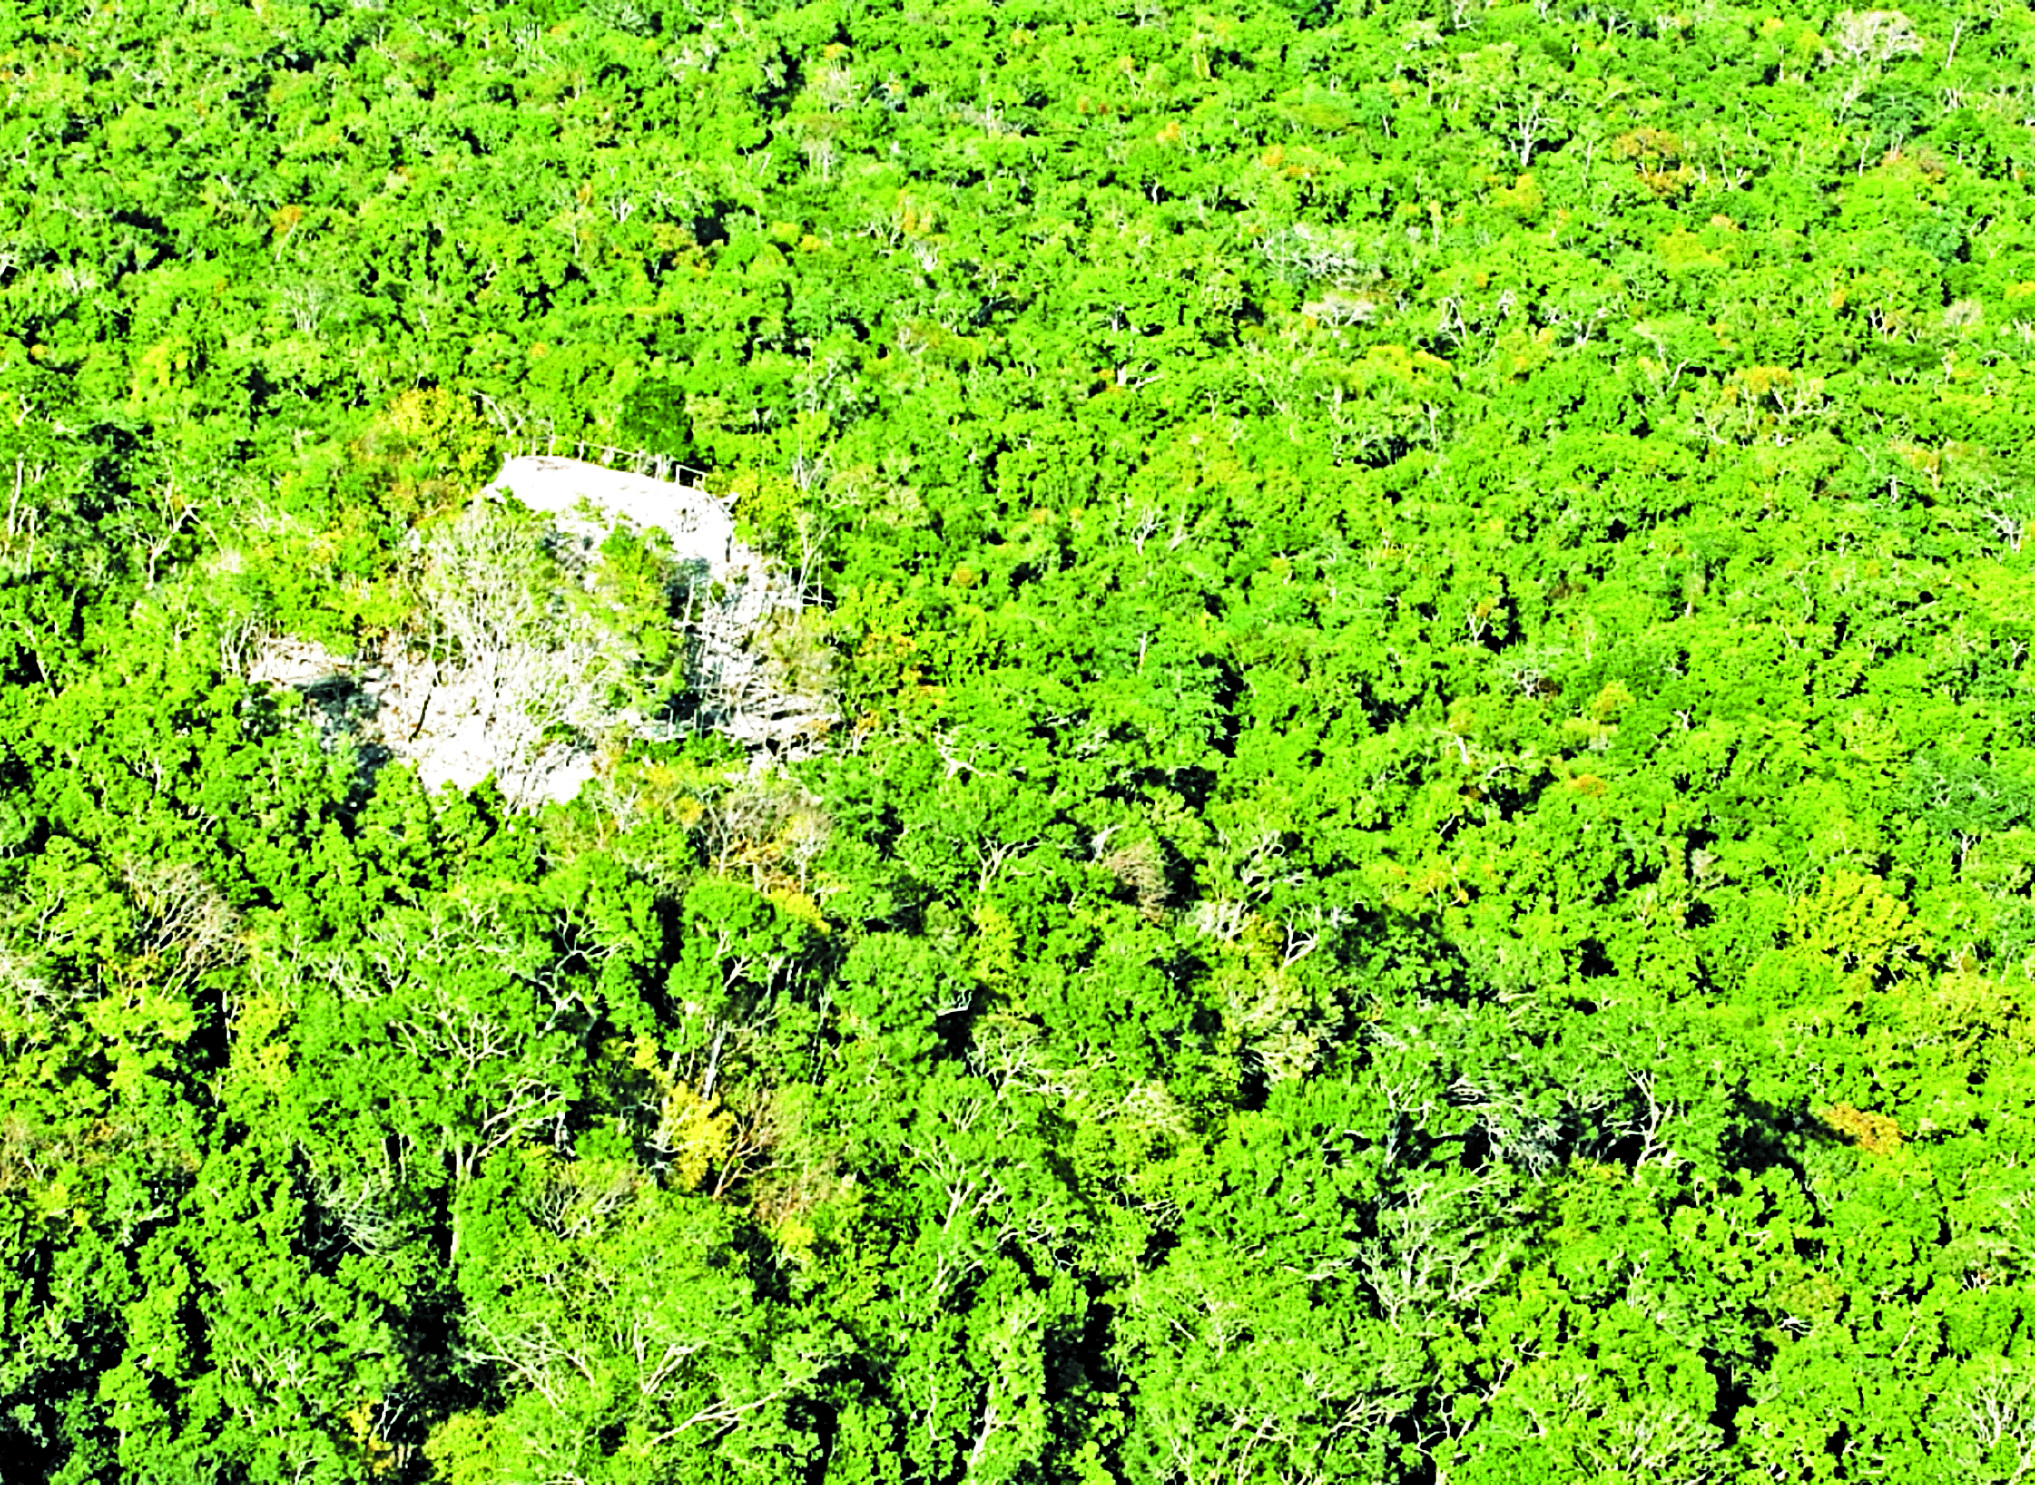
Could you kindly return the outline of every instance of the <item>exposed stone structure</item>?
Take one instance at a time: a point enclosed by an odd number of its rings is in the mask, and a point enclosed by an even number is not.
[[[565,529],[606,528],[618,516],[640,527],[658,529],[668,537],[679,560],[704,561],[717,572],[735,562],[734,525],[730,501],[684,483],[611,469],[581,461],[540,455],[507,459],[500,474],[482,493],[485,498],[512,497],[533,511],[551,515]],[[597,514],[591,522],[581,511],[588,506]]]
[[[484,663],[453,665],[425,658],[397,640],[381,654],[345,660],[309,643],[274,635],[248,658],[244,674],[300,691],[311,702],[328,746],[353,746],[368,772],[392,758],[412,762],[427,787],[471,787],[492,774],[513,804],[569,799],[594,773],[593,738],[604,733],[656,734],[640,716],[602,710],[603,674],[629,661],[604,650],[597,635],[579,625],[542,650],[511,649],[491,653]],[[622,523],[663,533],[675,561],[690,571],[692,598],[686,618],[694,725],[722,732],[761,758],[808,748],[838,717],[830,697],[794,682],[761,642],[772,625],[796,623],[801,594],[757,553],[736,541],[731,502],[691,485],[553,456],[510,458],[481,498],[514,501],[550,518],[570,567]],[[424,545],[426,578],[453,552],[444,541],[455,529]]]

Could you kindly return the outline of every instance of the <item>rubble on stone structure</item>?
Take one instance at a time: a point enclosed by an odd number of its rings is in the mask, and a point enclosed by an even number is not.
[[[543,626],[544,640],[457,645],[458,659],[433,658],[410,636],[393,638],[380,652],[345,658],[307,641],[276,635],[254,649],[245,667],[248,678],[294,689],[307,698],[327,746],[352,745],[369,772],[392,758],[412,762],[426,787],[472,787],[492,775],[513,805],[570,799],[595,773],[599,743],[621,736],[669,736],[673,723],[646,719],[611,703],[612,682],[635,658],[614,653],[615,637],[592,622],[569,618]],[[829,730],[838,715],[830,698],[793,680],[764,641],[770,626],[795,620],[803,598],[796,585],[736,539],[730,502],[693,486],[566,459],[511,458],[466,517],[422,546],[424,624],[448,628],[446,582],[434,582],[434,569],[477,565],[471,541],[486,538],[485,502],[510,500],[549,518],[547,547],[566,571],[587,570],[606,537],[621,524],[656,532],[685,576],[690,597],[684,617],[690,726],[720,731],[760,758],[804,752]]]

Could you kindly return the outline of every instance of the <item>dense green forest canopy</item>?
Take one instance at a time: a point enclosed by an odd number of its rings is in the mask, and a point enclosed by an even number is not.
[[[1916,0],[1901,12],[1611,0],[770,1],[728,9],[660,0],[15,0],[0,31],[0,1475],[53,1482],[1068,1482],[1072,1485],[2024,1480],[2035,1467],[2035,705],[2035,438],[2035,18],[2004,0]],[[418,615],[505,454],[590,443],[700,467],[810,602],[753,640],[836,700],[839,725],[796,758],[752,757],[697,723],[678,631],[688,593],[652,543],[611,542],[577,582],[506,511],[487,518],[529,654],[594,622],[632,657],[599,682],[668,725],[601,736],[598,775],[572,802],[520,810],[496,783],[432,793],[249,663],[267,645],[474,658]]]

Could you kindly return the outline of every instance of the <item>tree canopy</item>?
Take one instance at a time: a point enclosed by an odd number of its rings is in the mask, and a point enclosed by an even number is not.
[[[1612,0],[1244,0],[1225,6],[897,0],[265,0],[19,1],[0,20],[0,738],[0,1474],[57,1485],[827,1481],[827,1485],[2021,1481],[2035,1463],[2035,439],[2034,17],[1974,0],[1829,14],[1716,1],[1644,16]],[[777,757],[715,733],[687,627],[709,584],[630,532],[569,563],[533,519],[472,504],[506,456],[603,448],[699,470],[804,606],[759,617],[748,642],[840,720]],[[487,694],[531,748],[571,731],[599,760],[576,799],[529,808],[514,778],[433,791],[348,724],[343,687],[272,684],[255,658],[287,640],[337,656],[465,656],[470,609],[602,703],[545,708],[505,681]]]

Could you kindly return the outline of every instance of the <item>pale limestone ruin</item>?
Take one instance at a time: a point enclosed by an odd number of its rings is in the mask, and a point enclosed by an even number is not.
[[[693,726],[721,731],[759,759],[812,747],[838,717],[830,698],[793,683],[762,641],[772,623],[797,617],[802,594],[760,555],[736,540],[731,502],[690,485],[568,459],[538,456],[510,458],[464,518],[419,544],[424,623],[440,633],[473,627],[474,574],[516,562],[513,541],[486,521],[487,505],[510,499],[550,519],[549,547],[570,569],[582,564],[618,524],[660,533],[670,556],[690,576],[686,630]],[[427,788],[471,788],[492,774],[511,803],[526,807],[571,798],[596,772],[598,746],[624,737],[668,735],[670,725],[613,709],[606,699],[612,681],[632,658],[613,653],[613,640],[588,621],[546,623],[542,642],[461,643],[462,664],[432,659],[413,643],[392,643],[382,654],[345,660],[307,642],[276,635],[247,659],[248,678],[290,687],[310,699],[327,746],[354,746],[368,770],[391,758],[412,762]],[[511,613],[497,628],[503,634],[532,632]],[[517,604],[513,583],[502,585],[502,603]]]
[[[732,565],[736,553],[731,502],[689,485],[575,460],[538,455],[508,459],[494,481],[482,492],[483,498],[514,498],[533,511],[553,516],[565,530],[605,533],[617,516],[639,527],[663,531],[679,561],[702,560],[717,570]],[[581,513],[583,504],[594,512],[591,518]]]

